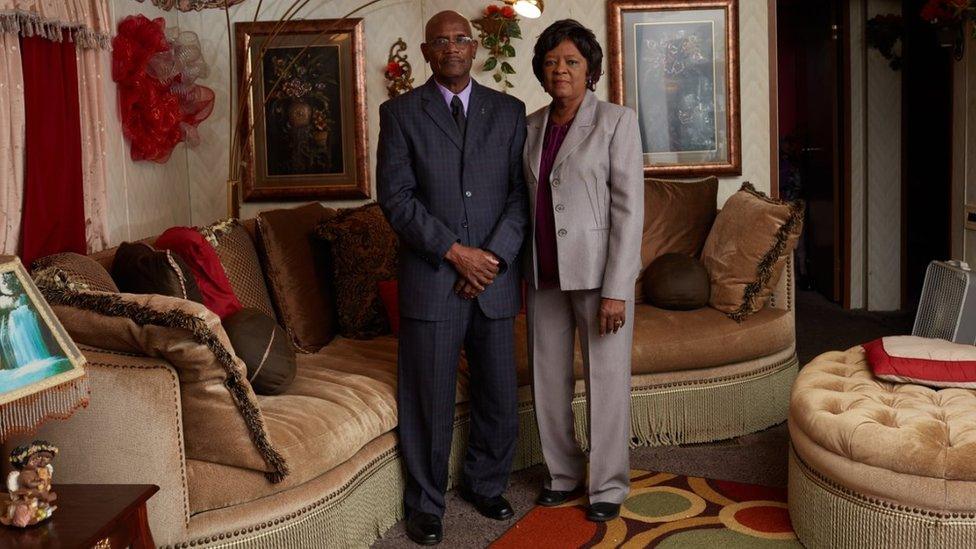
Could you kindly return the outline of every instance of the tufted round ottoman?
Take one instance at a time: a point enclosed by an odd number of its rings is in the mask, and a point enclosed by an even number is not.
[[[808,547],[976,547],[976,391],[965,389],[935,389],[911,384],[894,384],[874,379],[861,346],[846,351],[825,353],[803,367],[792,389],[789,416],[791,443],[789,470],[789,510],[798,538]]]

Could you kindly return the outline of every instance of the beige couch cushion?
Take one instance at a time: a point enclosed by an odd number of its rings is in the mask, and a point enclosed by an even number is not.
[[[794,385],[790,406],[791,427],[802,432],[813,443],[827,451],[855,462],[903,474],[940,479],[976,481],[976,401],[976,391],[965,389],[934,389],[912,384],[896,384],[877,380],[871,373],[862,348],[858,346],[845,352],[832,352],[821,355],[802,369]]]
[[[73,292],[44,287],[44,294],[67,331],[76,342],[104,349],[162,358],[171,363],[179,376],[186,454],[188,458],[205,460],[264,472],[270,481],[279,481],[288,473],[288,466],[269,435],[256,396],[246,380],[246,367],[233,353],[228,339],[217,316],[201,304],[181,299],[150,294],[117,294],[97,292]]]

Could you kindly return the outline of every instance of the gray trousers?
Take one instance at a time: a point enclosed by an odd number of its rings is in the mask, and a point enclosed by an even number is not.
[[[529,287],[527,301],[529,357],[532,366],[534,403],[544,457],[549,473],[546,489],[566,491],[582,485],[586,475],[586,458],[574,438],[574,420],[571,405],[574,391],[573,359],[575,339],[578,333],[582,353],[587,394],[588,432],[590,461],[587,487],[590,503],[602,502],[623,503],[629,491],[630,387],[634,308],[634,301],[626,301],[626,325],[615,334],[599,335],[597,319],[601,299],[600,290],[563,291],[558,289],[536,290]]]

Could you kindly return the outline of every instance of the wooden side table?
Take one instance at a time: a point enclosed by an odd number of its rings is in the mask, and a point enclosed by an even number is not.
[[[159,489],[156,485],[56,484],[53,488],[58,496],[56,504],[58,508],[50,519],[38,525],[24,529],[0,526],[0,549],[32,549],[36,548],[81,549],[100,548],[123,549],[130,546],[134,549],[147,549],[155,547],[148,521],[146,503]],[[0,498],[8,499],[7,493],[0,493]]]

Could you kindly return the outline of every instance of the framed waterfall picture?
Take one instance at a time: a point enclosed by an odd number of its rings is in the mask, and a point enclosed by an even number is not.
[[[52,311],[35,286],[18,258],[10,256],[0,256],[0,406],[83,376],[85,359],[56,318]]]
[[[299,20],[284,22],[240,22],[235,25],[238,69],[237,96],[244,108],[240,133],[243,163],[241,173],[244,201],[362,199],[370,196],[363,30],[362,19],[351,18],[340,20]]]
[[[738,50],[738,0],[608,0],[610,101],[633,108],[638,115],[643,151],[645,176],[688,176],[741,173],[741,145]]]

